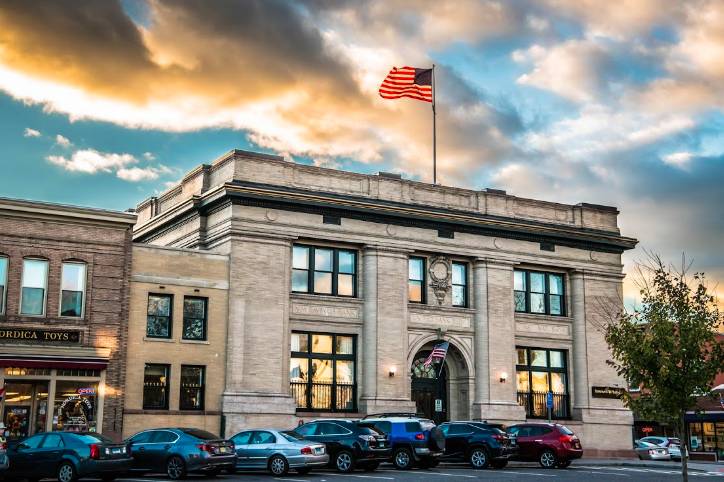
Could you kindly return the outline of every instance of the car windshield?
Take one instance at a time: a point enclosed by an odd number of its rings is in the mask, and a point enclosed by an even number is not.
[[[359,428],[360,434],[367,435],[384,435],[383,432],[382,432],[378,430],[374,427],[372,427],[364,425],[359,425]]]
[[[291,442],[299,441],[304,439],[302,436],[294,432],[290,431],[287,431],[279,433],[287,440]]]
[[[84,434],[74,434],[78,439],[84,443],[89,444],[96,444],[99,442],[109,444],[115,443],[112,440],[100,434],[94,433],[86,433]]]
[[[219,437],[209,432],[202,430],[196,429],[190,428],[192,429],[181,429],[185,434],[204,440],[211,440],[218,439]]]

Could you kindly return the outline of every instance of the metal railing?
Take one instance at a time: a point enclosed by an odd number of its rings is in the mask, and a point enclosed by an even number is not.
[[[298,382],[290,382],[291,393],[295,400],[298,409],[303,410],[328,411],[352,411],[356,410],[356,384],[335,383],[320,383]]]
[[[525,408],[526,412],[528,418],[535,418],[546,419],[548,416],[548,411],[546,403],[547,396],[547,392],[519,392],[517,394],[518,403]],[[551,411],[551,419],[570,419],[569,399],[569,395],[561,393],[553,393],[553,407]]]

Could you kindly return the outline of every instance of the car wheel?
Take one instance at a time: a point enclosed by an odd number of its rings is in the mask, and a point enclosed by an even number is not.
[[[555,467],[557,463],[556,455],[550,450],[544,450],[539,457],[539,462],[542,467],[548,469]]]
[[[492,467],[496,469],[502,469],[506,467],[508,463],[508,461],[506,460],[502,460],[498,461],[495,461],[491,462]]]
[[[300,475],[306,475],[310,473],[311,472],[311,468],[305,467],[301,468],[296,469],[296,472]]]
[[[184,461],[180,457],[176,456],[171,456],[167,461],[166,468],[166,472],[169,478],[173,480],[179,480],[185,478],[186,474],[186,467]]]
[[[351,452],[345,450],[340,452],[336,455],[335,462],[335,466],[337,470],[344,473],[348,473],[353,471],[355,465],[355,461],[353,456]]]
[[[289,465],[286,459],[279,455],[274,455],[269,461],[268,468],[271,473],[276,476],[282,476],[286,475],[289,471]]]
[[[484,469],[488,467],[490,463],[488,453],[484,448],[479,447],[473,449],[470,453],[469,457],[469,461],[472,467],[476,469]]]
[[[57,478],[59,482],[75,482],[77,479],[77,474],[75,468],[72,463],[68,462],[63,462],[59,467],[57,473]]]
[[[571,464],[571,460],[564,460],[558,462],[557,467],[560,468],[564,469],[570,466]]]
[[[406,470],[411,468],[413,461],[412,454],[408,448],[398,448],[393,455],[393,463],[396,468],[400,470]]]

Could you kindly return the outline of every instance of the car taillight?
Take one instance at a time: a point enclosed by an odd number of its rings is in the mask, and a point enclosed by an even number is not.
[[[311,455],[313,452],[311,447],[303,447],[301,450],[301,454],[306,455]]]
[[[651,449],[647,452],[651,455],[657,454],[656,453],[656,451],[652,449]]]
[[[100,449],[99,445],[96,444],[92,444],[89,446],[90,450],[90,458],[93,459],[100,459]]]
[[[561,443],[571,443],[573,440],[573,436],[567,435],[561,435],[559,439]]]
[[[498,441],[502,441],[506,439],[507,437],[503,435],[498,434],[494,434],[496,435],[493,435],[493,438]]]
[[[425,435],[422,433],[418,433],[415,435],[415,439],[418,440],[423,440],[425,439]]]
[[[197,448],[198,448],[203,452],[209,452],[209,454],[212,450],[211,451],[211,446],[207,444],[197,444]]]
[[[8,446],[7,442],[0,442],[0,450],[7,450]]]
[[[374,436],[372,435],[359,435],[359,438],[364,441],[371,442],[375,441],[376,440]]]

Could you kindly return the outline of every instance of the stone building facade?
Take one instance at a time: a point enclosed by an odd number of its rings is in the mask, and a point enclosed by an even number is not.
[[[629,447],[632,417],[617,398],[608,396],[625,384],[605,362],[609,355],[599,327],[607,313],[621,307],[622,270],[621,253],[637,243],[619,232],[616,208],[588,204],[566,205],[516,197],[499,190],[469,190],[409,181],[392,174],[366,175],[294,164],[273,156],[235,150],[207,165],[202,165],[187,174],[177,186],[138,205],[134,242],[215,253],[228,257],[228,318],[225,381],[220,403],[227,434],[247,426],[292,426],[302,417],[351,416],[390,411],[420,411],[436,419],[481,419],[508,423],[547,417],[547,397],[552,397],[551,418],[562,420],[578,433],[589,453],[610,454]],[[434,345],[449,342],[445,363],[423,364]]]
[[[133,214],[24,200],[0,199],[0,388],[4,388],[4,398],[0,398],[0,412],[11,439],[50,430],[97,431],[117,439],[121,436],[124,393],[128,307],[128,280],[130,271],[132,227],[137,217]]]

